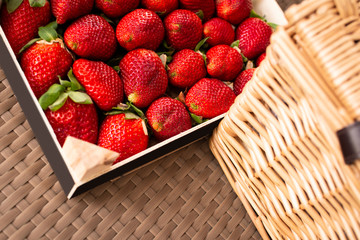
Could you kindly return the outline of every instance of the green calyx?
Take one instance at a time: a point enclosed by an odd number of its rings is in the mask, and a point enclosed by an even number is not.
[[[240,53],[242,57],[244,63],[248,62],[249,61],[248,58],[245,57],[239,48],[239,46],[240,40],[238,40],[234,41],[233,43],[231,43],[230,47],[231,47],[238,50]]]
[[[54,21],[45,26],[39,27],[38,32],[38,34],[40,38],[37,38],[30,40],[24,47],[23,46],[19,52],[19,54],[21,53],[35,43],[39,41],[44,40],[49,43],[58,39],[58,34],[56,30],[58,26],[56,22],[57,21]]]
[[[196,12],[196,14],[202,21],[204,18],[204,13],[200,8],[199,11]]]
[[[125,114],[125,119],[136,119],[141,118],[144,120],[146,119],[145,115],[142,111],[142,110],[138,108],[130,102],[125,103],[127,104],[122,103],[117,106],[118,107],[113,107],[112,110],[104,114],[109,115]]]
[[[204,120],[202,116],[199,116],[195,114],[191,113],[190,114],[190,115],[192,119],[196,124],[200,124],[204,122]]]
[[[8,13],[12,13],[13,12],[20,6],[23,1],[24,0],[5,0]],[[46,0],[27,0],[25,1],[29,1],[30,6],[33,7],[42,7],[46,4]]]
[[[277,24],[273,23],[267,21],[265,17],[261,16],[258,14],[253,10],[251,10],[250,15],[251,18],[258,18],[262,20],[268,24],[273,30],[277,30],[275,29],[279,26]]]
[[[71,69],[68,74],[70,81],[62,80],[59,75],[59,80],[60,84],[58,83],[54,84],[49,88],[47,92],[42,95],[39,99],[39,103],[43,110],[49,109],[53,111],[56,111],[62,107],[65,103],[68,98],[77,103],[82,104],[91,104],[93,103],[89,95],[84,92],[84,88],[80,84],[72,73]]]

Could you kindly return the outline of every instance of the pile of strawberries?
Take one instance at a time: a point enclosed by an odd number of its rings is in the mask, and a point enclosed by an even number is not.
[[[66,137],[70,135],[112,150],[119,152],[120,156],[115,163],[146,149],[149,144],[149,135],[160,141],[167,139],[188,129],[197,124],[226,112],[249,80],[265,55],[265,50],[269,43],[273,29],[271,25],[253,12],[251,0],[74,0],[7,0],[3,5],[0,12],[0,23],[14,52],[18,58],[32,91],[37,98],[57,137],[59,143],[63,146]]]

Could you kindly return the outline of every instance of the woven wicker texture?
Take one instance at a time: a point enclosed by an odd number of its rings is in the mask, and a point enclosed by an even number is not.
[[[352,165],[345,165],[336,135],[336,131],[359,119],[360,68],[359,63],[360,54],[359,47],[359,1],[347,0],[310,0],[291,8],[286,13],[290,25],[281,28],[273,35],[271,44],[267,50],[267,57],[256,72],[254,76],[220,124],[210,141],[211,148],[232,185],[264,238],[284,239],[360,239],[360,233],[360,165],[359,161]]]

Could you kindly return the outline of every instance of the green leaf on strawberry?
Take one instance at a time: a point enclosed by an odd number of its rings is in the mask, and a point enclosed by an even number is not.
[[[201,10],[200,10],[196,12],[196,14],[202,21],[204,18],[204,12]]]
[[[233,42],[230,46],[230,47],[234,48],[238,48],[236,49],[240,50],[239,47],[240,40],[237,40]],[[242,57],[244,63],[248,62],[249,61],[248,58],[247,59],[241,51],[240,52],[240,53]]]
[[[31,40],[25,45],[25,46],[20,49],[19,54],[21,53],[32,45],[38,41],[42,40],[40,39],[42,38],[35,38]]]
[[[65,103],[68,97],[68,94],[64,92],[62,93],[61,93],[55,102],[51,104],[48,108],[52,111],[56,111],[60,109]]]
[[[258,18],[264,21],[274,30],[277,30],[275,29],[279,26],[277,24],[269,22],[266,19],[264,15],[264,17],[259,15],[260,14],[258,14],[253,10],[251,10],[250,15],[249,17],[252,18]]]
[[[69,96],[74,102],[82,104],[91,104],[92,102],[92,101],[89,95],[85,93],[81,92],[69,91],[68,94]]]
[[[207,38],[202,39],[196,46],[194,50],[196,52],[200,50],[201,48],[202,47],[203,47],[206,42],[210,37],[205,37]]]
[[[45,110],[59,98],[60,94],[64,92],[65,91],[65,87],[59,84],[55,84],[51,86],[48,91],[39,98],[39,103],[43,110]]]
[[[42,7],[46,4],[46,0],[29,0],[30,6],[33,7]]]
[[[191,118],[193,119],[195,123],[200,124],[204,122],[204,121],[203,117],[197,115],[192,113],[190,113]]]
[[[53,111],[60,109],[65,103],[69,96],[73,102],[81,104],[92,104],[93,102],[89,95],[85,93],[83,87],[77,80],[73,74],[71,69],[68,73],[69,78],[71,78],[70,81],[62,80],[59,75],[59,80],[60,84],[54,84],[39,98],[39,102],[43,110],[45,110],[48,108]]]
[[[7,0],[9,1],[5,1],[7,6],[7,9],[8,13],[12,13],[13,12],[20,6],[23,1],[24,0]]]
[[[39,34],[40,38],[35,38],[31,40],[24,46],[20,49],[19,54],[21,53],[35,43],[39,41],[44,40],[48,42],[51,42],[52,40],[56,40],[58,37],[59,36],[56,30],[58,25],[57,25],[56,21],[52,21],[54,22],[51,22],[45,26],[39,27],[38,32],[38,36]]]
[[[84,91],[85,90],[84,88],[79,82],[74,75],[72,70],[71,68],[67,75],[71,83],[71,90],[76,91],[80,90]]]

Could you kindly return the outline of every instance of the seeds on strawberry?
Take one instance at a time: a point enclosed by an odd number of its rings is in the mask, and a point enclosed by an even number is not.
[[[81,0],[83,1],[77,0],[51,0],[51,8],[52,12],[55,17],[58,24],[63,24],[69,20],[71,19],[75,19],[79,17],[90,13],[92,9],[94,4],[94,0]]]
[[[151,104],[146,113],[147,120],[150,126],[153,131],[155,138],[162,141],[178,134],[191,128],[192,125],[190,116],[185,107],[180,101],[167,97],[163,97],[156,100]]]
[[[240,24],[236,30],[236,40],[239,40],[239,47],[242,53],[246,58],[250,59],[254,59],[264,52],[265,52],[266,48],[270,43],[270,38],[273,31],[271,27],[265,22],[259,18],[248,18]]]
[[[252,9],[252,0],[217,0],[216,3],[217,16],[229,22],[234,25],[238,25],[240,23],[249,16]]]
[[[100,126],[98,142],[98,145],[105,148],[118,152],[121,155],[115,160],[114,164],[134,155],[146,149],[148,144],[149,138],[147,133],[145,124],[143,119],[139,118],[131,119],[126,118],[126,114],[122,113],[121,114],[111,115],[107,116]]]
[[[194,85],[187,93],[185,101],[189,111],[195,114],[204,118],[212,118],[222,114],[226,112],[234,102],[236,96],[235,95],[231,88],[221,81],[217,79],[203,78]]]
[[[161,19],[156,13],[150,10],[144,9],[138,9],[126,15],[122,18],[117,26],[116,31],[116,36],[119,43],[123,47],[128,51],[138,48],[143,48],[152,50],[156,50],[164,39],[165,30]]]
[[[201,40],[202,36],[202,29],[203,31],[201,19],[194,13],[188,10],[178,9],[169,14],[165,19],[164,22],[166,34],[166,38],[167,44],[176,50],[189,49],[194,49],[199,41]]]
[[[71,55],[64,47],[61,39],[57,39],[51,43],[51,44],[43,40],[36,43],[31,46],[22,54],[21,59],[21,66],[29,83],[32,90],[37,98],[38,98],[47,91],[50,86],[58,81],[58,76],[64,77],[69,70],[71,66],[73,60]]]
[[[140,2],[140,0],[95,0],[96,7],[102,11],[106,16],[113,18],[117,18],[123,16],[133,10],[136,9]]]
[[[132,102],[136,107],[143,108],[149,106],[152,101],[164,94],[167,88],[168,80],[165,68],[160,58],[154,51],[145,49],[136,49],[126,54],[124,58],[121,60],[119,65],[120,69],[120,76],[124,83],[125,94],[130,102]]]
[[[185,9],[189,10],[195,13],[197,13],[201,10],[203,13],[204,18],[203,21],[207,21],[208,20],[214,15],[215,11],[215,1],[213,0],[180,0],[181,7]]]
[[[206,68],[204,60],[202,56],[198,53],[193,50],[185,49],[178,52],[174,55],[172,60],[170,64],[168,64],[168,72],[169,82],[174,86],[182,88],[187,88],[193,86],[197,81],[206,76]]]
[[[55,111],[48,109],[45,112],[45,114],[50,123],[61,146],[63,146],[67,136],[72,136],[83,140],[92,143],[96,143],[97,139],[98,129],[98,118],[96,110],[94,104],[81,104],[73,102],[69,97],[63,106],[59,110]]]
[[[255,68],[249,68],[251,69],[247,69],[241,72],[237,78],[235,79],[234,83],[233,88],[235,95],[237,95],[241,94],[245,86],[251,79],[255,71]]]
[[[179,2],[178,4],[178,0],[142,0],[141,2],[143,7],[147,9],[151,10],[155,12],[161,16],[165,16],[169,14],[171,12],[178,8]]]
[[[220,18],[212,18],[204,24],[203,33],[205,38],[208,37],[207,43],[211,46],[214,46],[222,44],[229,45],[234,41],[235,37],[235,31],[230,23]]]
[[[240,72],[243,66],[243,60],[241,55],[238,51],[231,47],[227,45],[218,45],[209,49],[206,55],[207,61],[207,70],[210,76],[217,78],[223,81],[233,81]]]
[[[32,7],[28,0],[23,1],[17,9],[10,13],[8,12],[9,4],[4,4],[0,11],[0,24],[10,44],[10,45],[16,56],[18,56],[20,49],[24,46],[37,35],[38,29],[41,26],[43,26],[50,22],[51,14],[49,1],[44,1],[44,5],[41,7]]]
[[[101,61],[92,61],[84,59],[79,59],[74,62],[73,67],[73,72],[78,81],[83,85],[86,91],[96,104],[99,108],[105,111],[109,111],[123,101],[123,83],[115,70]]]
[[[115,31],[107,21],[103,18],[94,14],[90,14],[80,18],[73,22],[66,30],[64,35],[64,39],[67,46],[76,54],[81,57],[90,59],[95,60],[108,60],[114,53],[116,49],[116,42]]]

